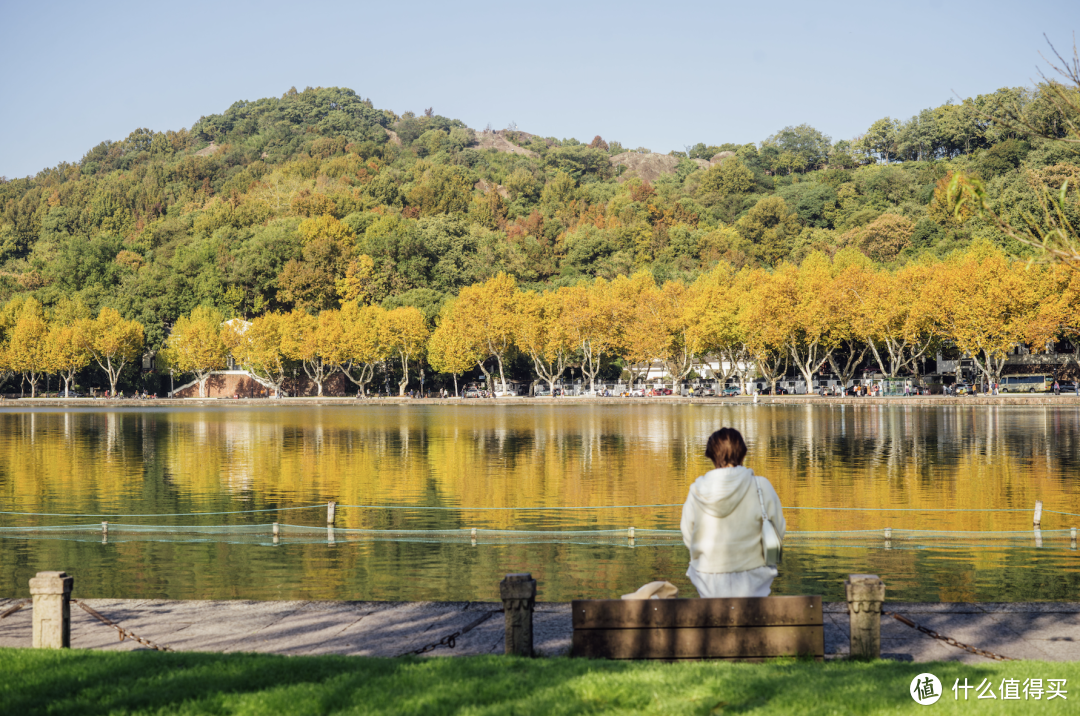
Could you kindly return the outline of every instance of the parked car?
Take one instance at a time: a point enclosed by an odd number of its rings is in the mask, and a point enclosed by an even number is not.
[[[733,398],[738,395],[742,395],[742,391],[737,388],[732,387],[728,387],[723,389],[720,393],[720,397],[725,398]]]
[[[463,394],[463,398],[480,398],[480,391],[475,388],[470,388],[465,390]]]
[[[972,389],[970,385],[963,383],[957,383],[951,386],[951,391],[953,395],[969,395],[972,393]]]
[[[1076,394],[1076,383],[1071,381],[1063,381],[1059,383],[1059,389],[1061,394]]]
[[[552,392],[547,388],[541,388],[537,387],[534,392],[534,397],[552,397]]]

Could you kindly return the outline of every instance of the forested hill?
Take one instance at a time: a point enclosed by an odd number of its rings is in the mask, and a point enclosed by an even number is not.
[[[786,128],[753,145],[722,144],[722,136],[666,155],[628,149],[597,136],[588,143],[543,137],[515,130],[479,131],[428,111],[419,116],[381,110],[349,89],[319,88],[233,105],[225,113],[203,117],[188,130],[157,132],[139,128],[122,141],[101,143],[76,163],[59,165],[29,179],[0,180],[0,302],[32,295],[48,308],[76,296],[92,311],[107,305],[146,326],[148,345],[160,345],[173,321],[199,305],[212,304],[230,315],[250,317],[274,310],[329,308],[359,293],[388,305],[417,305],[432,319],[442,301],[467,285],[505,271],[527,286],[551,286],[650,269],[658,280],[693,277],[717,263],[770,266],[801,259],[816,248],[830,253],[853,245],[878,262],[895,265],[950,252],[981,236],[1002,244],[1006,239],[978,217],[956,216],[945,208],[942,194],[949,172],[960,169],[983,178],[999,213],[1021,225],[1023,213],[1038,214],[1038,190],[1080,180],[1080,161],[1066,145],[1037,138],[987,117],[1011,116],[1052,135],[1066,131],[1041,88],[1014,89],[921,111],[906,122],[882,118],[857,139],[837,141],[806,125]]]

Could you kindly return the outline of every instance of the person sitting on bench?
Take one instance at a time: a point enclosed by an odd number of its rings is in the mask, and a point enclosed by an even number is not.
[[[762,545],[762,504],[782,542],[785,530],[785,522],[779,497],[770,483],[742,464],[747,448],[741,434],[733,428],[724,428],[710,435],[704,455],[716,466],[692,484],[682,511],[681,530],[684,542],[690,551],[690,564],[686,574],[702,598],[769,597],[772,582],[779,572],[775,567],[767,566]]]

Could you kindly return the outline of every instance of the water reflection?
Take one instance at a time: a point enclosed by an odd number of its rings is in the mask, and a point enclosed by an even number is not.
[[[633,405],[623,406],[359,406],[318,408],[0,411],[0,493],[4,510],[40,513],[164,514],[273,508],[334,500],[343,505],[404,505],[455,508],[442,511],[386,511],[340,507],[338,527],[553,529],[558,528],[677,527],[678,507],[562,512],[558,507],[682,504],[688,484],[708,467],[701,451],[708,434],[724,424],[740,429],[749,442],[748,464],[773,481],[786,507],[865,507],[916,510],[874,513],[791,509],[786,516],[791,530],[902,529],[1011,530],[1031,528],[1030,508],[1041,498],[1047,510],[1080,513],[1080,410],[1072,408],[975,407],[958,403],[939,408],[874,406]],[[932,562],[938,587],[951,580],[949,562],[959,554],[971,571],[1007,569],[1003,552],[962,550]],[[839,557],[821,545],[802,551],[802,567],[788,566],[788,584],[801,586]],[[336,547],[363,562],[364,571],[388,569],[376,583],[399,581],[400,567],[383,560],[389,548]],[[553,572],[567,595],[577,587],[570,575],[589,568],[588,547],[564,550],[563,556],[586,563]],[[651,561],[630,551],[606,567],[622,584]],[[918,552],[896,550],[887,557],[892,569],[915,575],[922,569]],[[56,524],[61,518],[4,516],[0,524]],[[935,513],[932,509],[1020,509],[1020,513]],[[464,507],[551,507],[551,511],[468,511]],[[1078,519],[1047,514],[1045,528],[1071,527]],[[276,518],[260,515],[191,519],[269,522]],[[185,547],[173,546],[174,557],[158,554],[154,559],[191,559]],[[322,514],[281,513],[314,525]],[[663,548],[665,563],[683,560],[680,550]],[[398,584],[393,594],[406,599],[414,585]],[[312,564],[293,571],[299,581]],[[116,550],[170,550],[125,546]],[[46,547],[25,545],[29,555]]]

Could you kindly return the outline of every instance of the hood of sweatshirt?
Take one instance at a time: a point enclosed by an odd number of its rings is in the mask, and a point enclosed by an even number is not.
[[[711,470],[696,480],[688,491],[704,512],[712,516],[722,518],[734,511],[753,484],[753,471],[745,466],[736,466]]]

